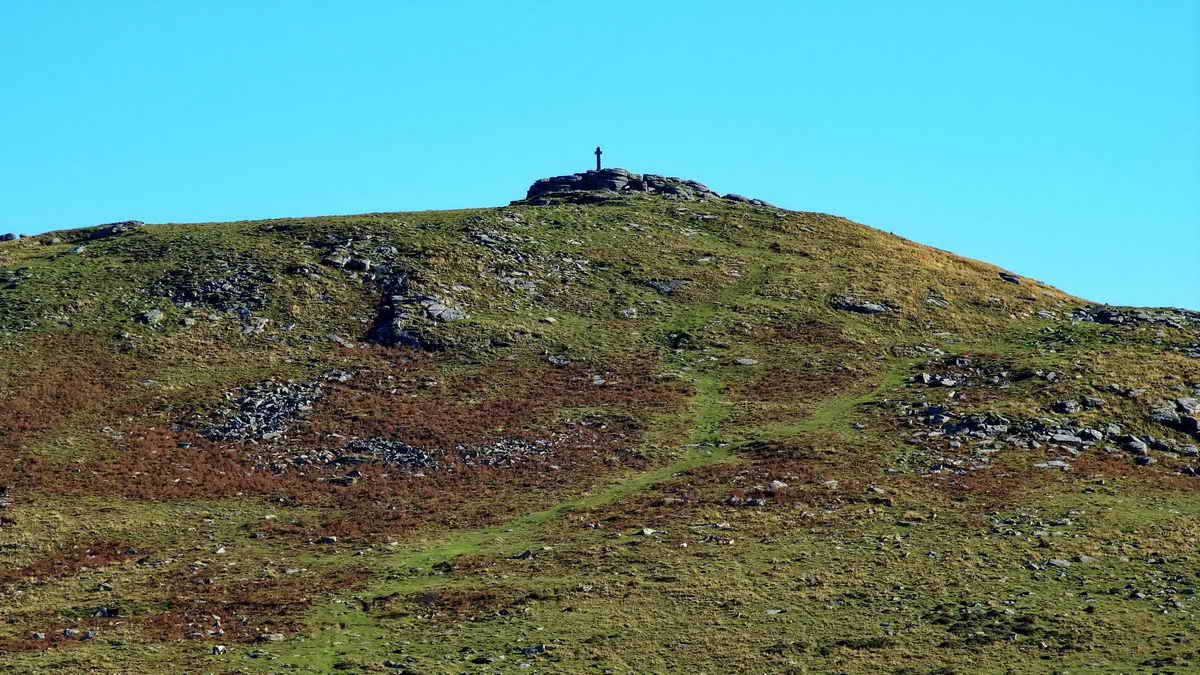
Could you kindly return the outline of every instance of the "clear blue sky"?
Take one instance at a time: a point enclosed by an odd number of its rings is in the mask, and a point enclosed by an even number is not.
[[[808,2],[663,1],[602,5],[562,2],[251,2],[157,2],[0,2],[0,134],[0,231],[28,233],[128,219],[183,222],[501,205],[521,196],[533,178],[588,169],[593,146],[602,144],[610,165],[701,180],[715,189],[765,198],[787,208],[836,213],[935,246],[1000,265],[1094,300],[1119,304],[1200,306],[1200,1]]]

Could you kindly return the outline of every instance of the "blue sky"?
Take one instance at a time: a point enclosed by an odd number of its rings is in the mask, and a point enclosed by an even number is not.
[[[51,3],[1,3],[0,116],[5,161],[0,164],[0,232],[29,233],[115,221],[188,222],[499,205],[520,197],[533,178],[587,169],[594,145],[604,145],[608,165],[701,180],[720,192],[740,192],[795,209],[834,213],[928,244],[997,264],[1101,303],[1200,307],[1200,1],[982,2],[657,2],[599,6],[557,2],[90,2],[61,0]]]

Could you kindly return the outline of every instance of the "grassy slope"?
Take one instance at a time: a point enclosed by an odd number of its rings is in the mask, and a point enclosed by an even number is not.
[[[196,225],[159,225],[67,253],[84,234],[74,230],[52,247],[26,241],[0,245],[0,271],[25,270],[13,289],[0,290],[0,330],[33,324],[34,329],[0,334],[7,357],[0,365],[0,450],[15,504],[3,512],[0,594],[12,610],[0,633],[12,672],[58,669],[104,672],[383,672],[385,659],[416,672],[574,671],[1019,672],[1128,670],[1190,664],[1196,499],[1166,463],[1140,470],[1101,456],[1074,473],[1030,469],[1038,450],[1006,451],[1000,468],[960,483],[886,470],[907,450],[883,401],[945,394],[905,384],[929,347],[1064,373],[1057,383],[1026,380],[977,404],[1013,417],[1045,416],[1049,403],[1114,383],[1148,388],[1147,399],[1174,396],[1197,377],[1195,362],[1163,347],[1197,339],[1183,330],[1079,324],[1036,318],[1039,310],[1062,312],[1083,302],[1036,282],[1005,283],[995,268],[825,215],[634,198],[618,205],[488,209]],[[352,489],[328,486],[333,468],[279,477],[251,466],[262,447],[207,443],[170,427],[212,408],[223,392],[269,377],[304,377],[332,367],[358,371],[355,381],[325,399],[292,442],[321,446],[329,429],[348,436],[388,428],[400,439],[486,439],[582,431],[578,419],[611,433],[564,451],[557,470],[471,472],[415,477],[376,466]],[[329,333],[360,339],[374,315],[378,292],[343,272],[319,266],[326,237],[393,244],[424,293],[455,299],[472,318],[433,328],[451,347],[437,354],[333,345]],[[183,263],[203,270],[216,253],[272,274],[265,334],[242,335],[236,316],[181,326],[188,311],[143,290]],[[1088,415],[1150,434],[1142,404],[1108,395],[1109,408]],[[890,303],[896,313],[866,316],[832,310],[828,299],[842,293]],[[777,479],[790,484],[760,507],[732,506],[726,500]],[[96,640],[25,641],[29,631],[57,632],[65,627],[97,629]],[[1027,561],[1093,555],[1093,564],[1038,572]],[[690,280],[668,297],[643,284],[652,278]],[[148,308],[167,312],[162,330],[133,320]],[[498,281],[516,270],[537,286],[531,293]],[[500,233],[502,249],[480,246],[477,231]],[[117,607],[123,620],[93,616],[99,607]],[[213,627],[217,615],[225,635],[187,637]],[[571,359],[567,369],[548,366],[547,354]],[[868,487],[882,488],[890,501],[872,503]],[[320,270],[316,278],[288,271],[297,264]],[[279,632],[284,641],[255,643],[255,635]],[[1027,524],[1011,535],[996,519]],[[228,655],[208,655],[212,644],[229,645]]]

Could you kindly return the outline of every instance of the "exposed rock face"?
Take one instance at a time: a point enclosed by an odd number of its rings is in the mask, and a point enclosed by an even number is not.
[[[657,194],[667,198],[688,201],[721,198],[718,194],[699,182],[650,174],[635,174],[620,168],[613,168],[539,179],[529,189],[525,200],[514,202],[518,204],[543,205],[554,203],[600,203],[633,193],[644,193]]]

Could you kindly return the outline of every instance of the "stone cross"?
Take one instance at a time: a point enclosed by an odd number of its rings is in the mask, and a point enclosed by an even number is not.
[[[601,171],[601,158],[602,152],[601,147],[597,146],[594,152],[596,159],[596,171]]]

